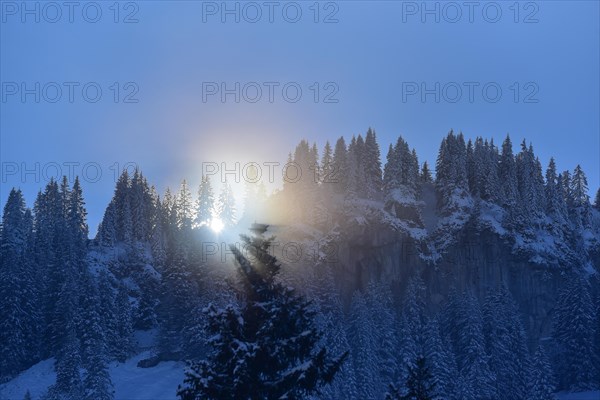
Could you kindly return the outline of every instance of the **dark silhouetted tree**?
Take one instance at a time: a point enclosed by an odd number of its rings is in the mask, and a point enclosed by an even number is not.
[[[317,393],[321,386],[331,381],[343,362],[345,354],[334,359],[324,348],[317,347],[322,335],[313,324],[314,312],[309,309],[310,304],[288,287],[276,281],[280,267],[276,258],[269,254],[271,240],[264,237],[266,226],[253,225],[254,236],[241,235],[246,247],[244,253],[236,247],[231,248],[237,260],[243,291],[244,303],[238,308],[232,305],[220,310],[213,306],[208,307],[208,328],[214,350],[206,361],[192,364],[186,374],[184,386],[179,388],[178,395],[183,399],[238,399],[242,398],[263,399],[301,398]]]

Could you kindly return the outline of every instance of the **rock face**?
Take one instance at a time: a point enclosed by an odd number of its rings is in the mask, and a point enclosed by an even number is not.
[[[397,297],[401,298],[409,277],[420,270],[427,286],[430,312],[440,311],[452,287],[460,291],[470,288],[482,302],[487,292],[505,285],[512,294],[524,317],[523,322],[528,332],[532,347],[550,332],[553,308],[563,279],[560,269],[534,264],[513,254],[510,244],[493,232],[467,224],[458,234],[455,243],[448,247],[436,264],[424,260],[421,256],[422,243],[385,225],[368,225],[347,230],[343,240],[339,242],[337,270],[338,281],[345,299],[349,299],[354,290],[365,288],[370,280],[390,281]],[[597,256],[594,262],[597,270],[599,265]]]

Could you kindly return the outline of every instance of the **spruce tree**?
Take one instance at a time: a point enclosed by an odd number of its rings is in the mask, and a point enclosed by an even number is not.
[[[403,184],[407,186],[413,190],[415,193],[419,187],[419,164],[417,154],[414,148],[409,152],[407,152],[406,160],[406,164],[403,169]],[[407,145],[408,149],[408,143]]]
[[[351,357],[353,368],[355,372],[357,380],[357,389],[359,398],[376,398],[378,393],[382,388],[378,387],[377,366],[377,345],[374,333],[372,317],[365,298],[358,290],[353,295],[350,309],[348,333],[351,347]]]
[[[191,231],[194,218],[194,207],[191,193],[187,184],[187,180],[183,180],[180,186],[180,189],[177,195],[177,226],[185,235],[189,235],[190,231]]]
[[[476,154],[474,146],[471,140],[468,140],[466,151],[467,161],[466,167],[467,171],[467,179],[470,191],[472,195],[478,196],[479,194],[478,176],[475,176],[483,171],[481,165],[476,162]],[[476,143],[481,139],[478,136]]]
[[[404,298],[402,310],[400,335],[400,342],[402,358],[401,361],[402,375],[405,380],[410,369],[415,367],[416,360],[424,354],[425,328],[425,286],[423,281],[420,277],[416,276],[410,279],[408,285]]]
[[[557,376],[560,380],[560,389],[585,390],[593,388],[596,377],[596,369],[593,352],[594,313],[593,305],[589,291],[588,282],[578,276],[572,276],[568,277],[560,292],[555,309],[553,329],[553,335],[558,347],[556,354]]]
[[[79,354],[79,342],[74,329],[68,329],[64,341],[64,346],[60,352],[56,355],[55,367],[56,375],[56,383],[50,387],[47,394],[43,399],[47,400],[78,399],[83,398],[83,385],[80,374],[81,362]]]
[[[490,367],[496,378],[495,382],[498,399],[515,400],[527,400],[527,375],[529,368],[529,354],[526,343],[526,337],[517,307],[508,290],[503,286],[499,291],[487,296],[484,308],[484,331],[486,338],[486,344]]]
[[[122,286],[120,286],[118,292],[115,305],[116,311],[116,341],[115,356],[118,361],[123,362],[130,356],[133,350],[133,330],[132,309],[126,289]]]
[[[190,273],[187,267],[186,258],[184,254],[184,247],[181,245],[177,245],[167,254],[167,260],[161,283],[159,314],[160,329],[159,340],[159,349],[164,359],[178,359],[181,355],[183,339],[181,333],[184,331],[188,317],[195,307],[195,294],[193,282],[190,278]]]
[[[333,354],[340,354],[350,350],[350,342],[347,331],[346,316],[340,295],[335,284],[334,267],[327,265],[316,265],[313,271],[314,297],[319,309],[315,321],[316,325],[322,328],[324,334],[323,345]],[[331,384],[324,386],[321,391],[320,399],[329,399],[346,398],[353,399],[358,396],[357,383],[357,377],[352,364],[350,360],[342,365]]]
[[[16,372],[32,364],[38,351],[38,328],[41,323],[36,300],[40,293],[36,290],[37,284],[28,254],[31,244],[30,237],[33,228],[31,218],[25,206],[25,202],[20,190],[12,189],[5,205],[0,228],[0,296],[2,303],[0,310],[0,375],[5,376]]]
[[[308,154],[308,167],[307,172],[310,172],[310,183],[313,190],[318,184],[321,180],[321,174],[319,162],[319,158],[317,145],[313,141],[313,145],[310,148]]]
[[[223,188],[219,197],[218,216],[220,220],[221,220],[225,227],[229,228],[234,226],[236,222],[236,213],[235,200],[231,186],[225,181]]]
[[[499,156],[493,142],[489,143],[481,138],[477,138],[473,154],[473,179],[474,179],[472,192],[483,200],[489,201],[495,203],[499,201],[501,191],[498,174],[498,160]]]
[[[595,198],[594,206],[596,210],[600,211],[600,188],[599,188],[596,193]]]
[[[585,174],[580,165],[577,165],[572,175],[570,182],[570,188],[569,192],[570,198],[570,209],[571,219],[577,228],[585,228],[589,227],[590,221],[590,205],[588,191],[587,179]]]
[[[455,360],[449,344],[442,339],[439,322],[437,317],[429,320],[425,328],[425,345],[424,356],[431,373],[431,380],[434,386],[433,395],[434,399],[461,400],[456,395],[456,385],[459,378]]]
[[[81,351],[82,360],[82,364],[85,368],[89,368],[93,362],[92,358],[98,347],[99,343],[105,344],[107,334],[105,325],[100,314],[99,309],[101,305],[96,283],[89,272],[86,271],[81,273],[80,283],[79,298],[77,306],[77,312],[81,315],[77,320],[77,328]]]
[[[154,203],[152,196],[152,191],[142,173],[136,169],[130,183],[129,193],[132,222],[132,234],[135,240],[142,242],[149,240],[152,229],[152,217],[155,212]]]
[[[84,282],[81,293],[80,307],[83,313],[81,320],[81,342],[83,358],[82,363],[86,370],[83,382],[83,400],[113,400],[113,389],[108,369],[109,347],[111,343],[115,352],[119,343],[115,343],[117,324],[112,322],[113,316],[112,309],[110,316],[103,315],[102,309],[105,305],[106,298],[100,295],[105,289],[98,290],[89,273],[84,273],[83,278]]]
[[[539,345],[533,357],[530,371],[529,384],[528,400],[555,400],[555,388],[553,375],[550,363],[541,345]]]
[[[125,242],[129,242],[132,240],[131,236],[133,235],[132,228],[131,197],[130,188],[131,182],[127,170],[124,170],[117,181],[113,198],[115,205],[116,216],[117,240]]]
[[[460,377],[457,392],[458,398],[471,399],[492,399],[496,397],[495,384],[495,377],[488,364],[488,356],[485,350],[485,341],[483,329],[483,319],[480,306],[474,295],[470,292],[465,292],[460,296],[456,294],[451,295],[445,315],[444,329],[446,329],[455,354]]]
[[[546,184],[545,188],[546,202],[546,213],[551,216],[559,224],[564,225],[567,223],[568,217],[566,208],[566,204],[564,200],[564,195],[562,192],[562,187],[560,187],[559,178],[557,174],[554,158],[551,158],[546,172]]]
[[[112,400],[114,397],[114,391],[113,386],[108,369],[108,365],[107,361],[106,352],[101,344],[96,350],[92,356],[90,366],[87,370],[83,381],[84,389],[83,400]]]
[[[203,176],[198,191],[198,197],[196,205],[196,213],[194,221],[194,226],[197,227],[209,226],[214,214],[214,196],[212,187],[209,176]]]
[[[432,174],[427,161],[425,161],[422,166],[420,177],[421,182],[424,183],[433,183],[433,179]]]
[[[111,200],[105,211],[104,216],[100,225],[99,224],[98,233],[96,239],[97,243],[103,246],[107,247],[111,247],[115,245],[117,241],[117,216],[115,204],[114,200]]]
[[[386,396],[386,400],[433,400],[436,388],[433,382],[431,374],[425,358],[421,356],[416,359],[415,364],[409,371],[408,377],[405,383],[405,394],[401,395],[399,390],[392,385],[390,385],[390,392]]]
[[[466,147],[462,133],[457,135],[450,131],[448,135],[442,140],[436,164],[436,189],[438,196],[438,208],[446,212],[450,212],[458,206],[459,199],[468,196],[467,157]]]
[[[372,282],[368,285],[367,290],[366,302],[371,318],[375,348],[376,364],[375,368],[379,388],[384,388],[387,384],[397,377],[399,372],[398,361],[399,344],[397,339],[398,333],[397,329],[398,325],[395,309],[393,302],[393,296],[389,282]]]
[[[344,138],[340,137],[336,142],[333,156],[332,179],[335,193],[345,193],[348,188],[348,165],[346,144]]]
[[[543,216],[545,211],[545,200],[544,185],[540,162],[535,156],[531,144],[528,148],[524,139],[521,145],[521,152],[516,156],[517,178],[517,184],[519,195],[518,210],[519,220],[521,228],[526,228],[530,227],[532,223],[539,221]]]
[[[327,190],[331,189],[332,178],[333,172],[333,155],[331,146],[329,142],[330,141],[326,141],[323,152],[323,155],[320,162],[320,182]]]
[[[387,194],[392,190],[398,187],[400,176],[400,165],[398,161],[397,154],[393,146],[390,144],[387,154],[386,158],[386,162],[384,166],[383,179],[383,186],[386,193]]]
[[[183,399],[236,399],[240,398],[263,399],[302,398],[318,392],[321,386],[332,381],[346,355],[333,358],[326,349],[317,347],[322,335],[313,324],[314,312],[309,310],[309,303],[288,287],[277,282],[280,266],[276,258],[269,254],[271,240],[264,237],[266,226],[253,225],[254,236],[241,236],[246,246],[244,253],[236,247],[231,248],[238,264],[244,302],[238,309],[231,305],[220,311],[213,306],[208,307],[209,332],[212,336],[211,341],[214,350],[206,361],[192,364],[186,375],[184,386],[179,388],[178,395]]]
[[[364,146],[364,161],[363,165],[366,185],[365,192],[366,197],[370,199],[380,199],[382,188],[382,175],[380,155],[379,145],[378,145],[375,131],[369,128],[366,134]]]
[[[360,198],[365,198],[367,189],[367,180],[365,168],[365,143],[363,138],[360,134],[357,137],[353,137],[348,147],[348,167],[349,171],[348,188],[351,194]]]
[[[501,200],[503,205],[511,209],[517,204],[518,196],[516,166],[511,141],[509,135],[507,135],[502,145],[502,149],[500,157],[498,174],[501,178]]]

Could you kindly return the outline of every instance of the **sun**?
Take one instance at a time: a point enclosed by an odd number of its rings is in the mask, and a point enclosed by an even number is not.
[[[211,220],[210,224],[210,228],[216,233],[218,233],[222,231],[224,227],[224,224],[220,218],[215,217]]]

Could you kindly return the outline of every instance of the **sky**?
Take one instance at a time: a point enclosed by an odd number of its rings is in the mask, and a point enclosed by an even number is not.
[[[0,157],[1,161],[0,200],[3,206],[11,187],[22,188],[29,206],[52,175],[81,175],[92,236],[113,193],[116,177],[122,169],[138,167],[161,194],[166,187],[177,188],[184,177],[195,192],[203,171],[214,172],[219,181],[240,162],[240,170],[225,176],[243,183],[245,163],[258,163],[266,180],[270,166],[279,182],[287,155],[302,138],[317,143],[321,150],[325,142],[375,129],[385,159],[388,145],[402,135],[417,151],[420,160],[434,164],[441,139],[450,129],[463,132],[467,138],[493,138],[497,145],[510,133],[516,153],[523,138],[532,143],[545,169],[552,155],[561,171],[581,164],[587,174],[591,195],[600,185],[600,13],[598,1],[482,2],[360,1],[324,2],[220,2],[192,1],[80,2],[17,2],[1,0],[0,5]],[[240,202],[244,188],[241,183],[234,188]]]

